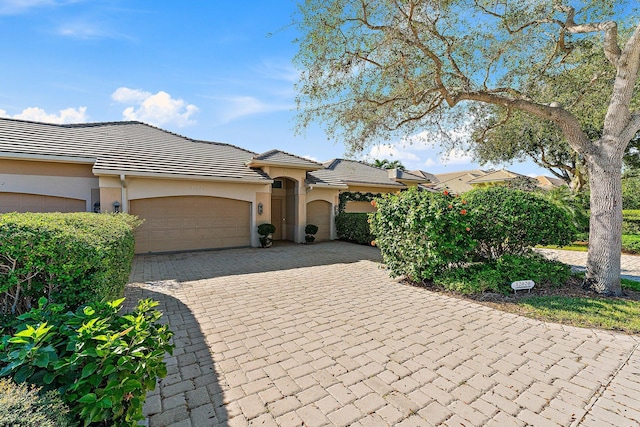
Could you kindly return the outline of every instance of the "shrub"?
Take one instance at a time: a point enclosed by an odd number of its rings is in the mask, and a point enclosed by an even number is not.
[[[86,213],[11,213],[0,215],[0,314],[19,314],[28,310],[35,301],[44,296],[54,302],[75,308],[89,301],[114,299],[122,296],[131,268],[134,251],[133,229],[140,223],[135,217],[124,214],[115,215]]]
[[[263,248],[271,246],[273,240],[268,236],[276,231],[276,227],[270,223],[265,223],[258,225],[257,230],[260,236],[259,240]]]
[[[38,307],[20,316],[21,328],[12,336],[3,336],[0,345],[0,376],[12,375],[16,382],[27,382],[41,386],[46,390],[57,390],[69,406],[73,415],[87,424],[107,421],[110,426],[135,426],[138,420],[143,419],[142,408],[147,391],[155,388],[157,377],[166,377],[166,366],[163,361],[166,352],[171,353],[173,348],[169,343],[172,334],[167,326],[156,323],[161,316],[160,312],[154,309],[159,303],[149,300],[141,300],[133,312],[122,316],[117,315],[123,299],[107,303],[93,303],[77,309],[75,313],[65,312],[61,304],[47,304],[46,299],[42,298]]]
[[[623,214],[622,231],[623,234],[629,234],[640,235],[640,210],[623,210]]]
[[[567,245],[574,241],[576,231],[568,214],[553,203],[533,193],[510,189],[502,187],[491,187],[473,190],[465,195],[473,212],[471,219],[471,228],[473,237],[477,242],[476,253],[483,259],[494,260],[505,254],[524,254],[528,249],[537,245]]]
[[[438,273],[452,265],[467,261],[470,252],[474,246],[470,231],[471,223],[469,208],[464,200],[447,192],[440,194],[418,191],[415,187],[398,194],[388,194],[376,200],[377,212],[371,214],[371,231],[375,236],[375,244],[380,247],[383,258],[392,276],[404,275],[415,281],[432,278]]]
[[[371,234],[369,222],[369,213],[348,213],[342,212],[336,216],[335,221],[336,231],[339,239],[355,242],[368,245],[374,240],[374,236]]]
[[[632,235],[622,234],[622,249],[624,252],[636,254],[640,254],[640,235]]]
[[[313,224],[307,224],[305,227],[305,233],[309,235],[313,235],[317,233],[318,231],[318,226],[317,226]]]
[[[7,378],[0,378],[0,426],[25,427],[65,427],[74,425],[69,418],[69,410],[65,405],[57,392],[52,391],[39,395],[39,388],[22,384],[17,384]]]
[[[511,292],[510,283],[519,280],[532,280],[538,285],[545,285],[560,286],[567,282],[571,274],[571,267],[557,261],[549,260],[538,254],[531,252],[524,255],[517,255],[505,254],[497,260],[469,265],[462,267],[453,268],[444,272],[433,280],[435,284],[442,286],[446,289],[464,294],[472,294],[490,291],[505,294]]]

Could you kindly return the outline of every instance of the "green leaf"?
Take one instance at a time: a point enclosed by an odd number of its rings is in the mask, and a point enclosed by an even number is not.
[[[44,375],[43,382],[48,385],[52,383],[53,382],[57,375],[55,372],[49,372]]]
[[[95,393],[87,393],[79,399],[78,400],[79,403],[88,404],[92,404],[96,402],[97,401],[97,397]]]
[[[34,359],[33,362],[34,365],[41,368],[45,368],[49,363],[49,353],[43,352],[39,352]]]
[[[81,378],[85,378],[89,376],[94,373],[97,369],[97,364],[93,362],[88,364],[82,369],[82,371]]]

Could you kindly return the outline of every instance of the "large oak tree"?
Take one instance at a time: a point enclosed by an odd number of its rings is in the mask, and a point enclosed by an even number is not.
[[[323,122],[330,136],[341,138],[352,149],[359,150],[372,142],[418,133],[428,127],[465,121],[472,103],[482,103],[529,114],[551,121],[561,130],[569,145],[583,157],[588,171],[591,199],[590,241],[585,286],[603,294],[620,295],[620,261],[622,213],[621,184],[622,158],[627,144],[640,129],[640,114],[630,108],[640,65],[640,27],[635,0],[612,2],[608,0],[573,1],[567,0],[302,0],[296,22],[301,35],[296,63],[302,70],[297,87],[301,126],[317,120]],[[559,102],[536,99],[532,89],[538,80],[558,73],[565,67],[563,58],[571,54],[574,45],[595,37],[601,40],[605,57],[615,76],[610,83],[610,98],[599,139],[590,138],[575,115]],[[618,34],[619,28],[629,30],[629,37],[622,43]]]

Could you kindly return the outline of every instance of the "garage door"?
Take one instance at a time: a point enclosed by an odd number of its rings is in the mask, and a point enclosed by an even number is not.
[[[86,211],[86,202],[83,200],[68,198],[19,193],[14,193],[0,192],[0,213],[15,212],[82,212]]]
[[[136,253],[180,251],[250,246],[250,202],[222,198],[198,196],[177,196],[134,200],[130,201],[130,213],[136,215],[145,221],[136,231]]]
[[[331,204],[325,201],[318,200],[307,203],[307,224],[313,224],[319,227],[316,236],[316,241],[325,241],[330,240],[331,222]]]

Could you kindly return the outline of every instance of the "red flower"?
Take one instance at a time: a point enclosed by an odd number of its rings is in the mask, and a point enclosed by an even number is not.
[[[444,196],[445,195],[449,195],[449,193],[446,189],[445,191],[443,191]]]
[[[452,205],[448,205],[448,208],[451,209],[452,209],[453,206]]]
[[[468,226],[466,229],[467,232],[471,230],[470,229]]]
[[[460,211],[461,216],[462,215],[464,215],[468,212],[464,209]]]
[[[374,246],[375,248],[376,244],[375,240],[374,240],[372,241],[371,242],[371,246]]]
[[[376,207],[376,202],[377,201],[373,200],[372,199],[371,204],[373,207]]]

